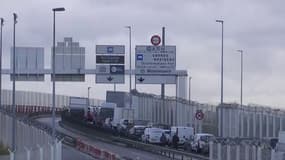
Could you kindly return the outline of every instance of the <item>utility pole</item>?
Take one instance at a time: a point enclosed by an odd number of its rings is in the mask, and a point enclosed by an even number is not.
[[[52,9],[53,13],[53,40],[52,57],[52,88],[52,134],[53,148],[54,157],[52,158],[55,160],[55,146],[56,142],[55,127],[55,78],[56,80],[55,73],[55,16],[56,12],[61,12],[65,11],[65,8],[54,8]]]
[[[221,112],[220,110],[221,114],[221,123],[219,132],[219,136],[221,136],[222,138],[223,134],[223,122],[224,124],[223,119],[223,39],[224,21],[222,20],[216,20],[217,23],[221,23],[222,27],[222,37],[221,41],[222,39],[221,50],[221,99],[220,104]]]
[[[4,19],[2,18],[0,18],[0,28],[1,26],[0,33],[1,31],[0,36],[0,110],[2,110],[2,42],[3,44],[2,39],[2,30],[4,23]]]
[[[13,114],[12,131],[12,151],[15,152],[16,150],[16,113],[15,96],[15,80],[16,76],[15,71],[15,29],[17,21],[17,14],[15,13],[13,13],[14,20],[13,33],[13,72],[12,76],[13,84],[12,98]]]

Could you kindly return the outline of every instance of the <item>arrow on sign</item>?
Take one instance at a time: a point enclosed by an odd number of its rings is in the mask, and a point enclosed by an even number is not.
[[[112,81],[113,79],[114,78],[110,76],[108,77],[107,78],[108,81]]]
[[[145,79],[141,77],[138,79],[141,83],[145,80]]]

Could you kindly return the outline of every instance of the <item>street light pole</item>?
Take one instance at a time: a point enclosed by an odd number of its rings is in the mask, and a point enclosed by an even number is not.
[[[88,108],[90,105],[90,91],[91,87],[88,87]]]
[[[131,63],[131,26],[127,26],[125,27],[129,29],[129,86],[130,100],[130,107],[131,109],[132,105],[131,102],[132,104],[131,97],[132,82],[131,75],[132,70]]]
[[[129,29],[129,92],[131,93],[132,80],[131,79],[131,26],[127,26],[125,27]]]
[[[4,23],[4,19],[2,18],[0,18],[0,28],[1,26],[0,33],[1,31],[0,36],[0,110],[2,110],[2,30]]]
[[[240,104],[242,108],[243,104],[243,50],[237,50],[237,52],[239,52],[241,56],[241,67],[240,65],[241,69],[241,74],[240,72],[241,76],[240,78],[241,78],[240,82],[241,84],[240,88],[241,86],[240,91]]]
[[[242,134],[239,136],[243,136],[243,131],[244,133],[243,129],[243,125],[244,119],[243,121],[244,115],[243,100],[243,50],[237,50],[237,52],[239,52],[241,56],[241,67],[240,65],[241,69],[240,68],[241,74],[240,72],[241,76],[240,78],[241,78],[240,82],[241,84],[240,88],[241,86],[240,91],[240,104],[242,112],[242,120],[241,118],[240,123],[242,123],[241,129],[240,133]]]
[[[223,20],[216,20],[217,23],[221,23],[222,27],[222,40],[221,44],[222,42],[221,47],[221,98],[220,102],[221,108],[221,122],[220,135],[218,136],[223,136],[223,34],[224,30],[223,32],[224,24],[223,26],[224,22]]]
[[[12,77],[13,83],[12,100],[13,114],[12,131],[12,151],[15,152],[16,150],[16,114],[15,97],[15,76],[16,78],[15,69],[15,29],[17,21],[17,14],[15,13],[13,13],[14,22],[13,31],[13,73],[12,75],[13,79]]]
[[[192,77],[190,75],[189,77],[189,105],[191,102],[191,81]]]
[[[52,9],[53,13],[53,40],[52,57],[52,80],[53,84],[52,91],[52,139],[54,145],[56,143],[55,132],[55,13],[58,12],[65,11],[65,8],[54,8]],[[55,147],[53,147],[54,149],[55,152]],[[55,157],[55,154],[54,155]]]

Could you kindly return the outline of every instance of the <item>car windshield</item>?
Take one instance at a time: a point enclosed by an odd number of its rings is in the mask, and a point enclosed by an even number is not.
[[[160,130],[154,130],[150,132],[154,133],[162,133],[162,131]]]
[[[205,136],[201,136],[200,139],[202,141],[208,142],[210,140],[212,136],[206,135]]]
[[[144,129],[143,129],[139,128],[141,129],[136,129],[135,132],[139,133],[143,133],[144,131]]]
[[[133,123],[135,125],[147,125],[148,123],[148,121],[142,120],[134,120]]]
[[[128,120],[124,120],[123,123],[125,125],[129,124],[128,123]]]

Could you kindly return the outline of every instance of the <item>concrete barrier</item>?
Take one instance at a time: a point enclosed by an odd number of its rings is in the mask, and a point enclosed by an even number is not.
[[[77,139],[76,142],[76,146],[75,148],[80,151],[89,155],[95,158],[103,160],[120,160],[120,157],[117,155],[111,152],[100,148],[94,145],[88,144],[88,143],[83,141],[79,139]]]

